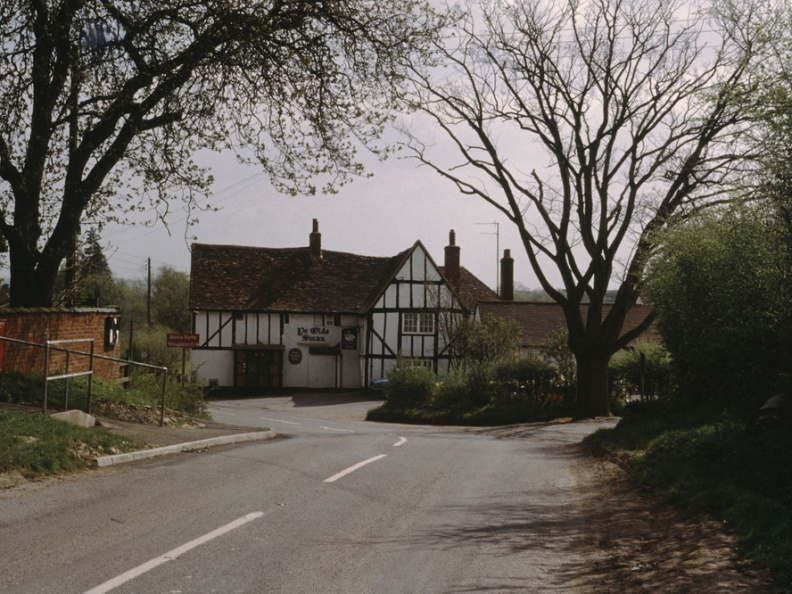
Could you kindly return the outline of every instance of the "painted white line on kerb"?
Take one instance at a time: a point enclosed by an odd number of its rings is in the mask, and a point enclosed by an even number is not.
[[[394,444],[393,443],[393,447],[399,447],[408,441],[407,440],[405,437],[400,437],[398,442]]]
[[[167,562],[175,559],[189,551],[245,524],[263,516],[264,512],[253,512],[205,535],[191,541],[120,575],[88,591],[84,594],[103,594],[122,585]]]
[[[270,422],[275,422],[292,425],[299,425],[299,423],[295,422],[291,422],[282,420],[269,418],[265,417],[260,417],[261,420],[272,421]]]
[[[330,431],[342,432],[347,433],[354,433],[354,430],[350,430],[340,429],[329,427],[324,426],[320,428]]]
[[[323,482],[330,483],[334,482],[343,477],[361,468],[366,465],[370,464],[387,456],[386,454],[382,454],[369,459],[356,464],[324,480]]]

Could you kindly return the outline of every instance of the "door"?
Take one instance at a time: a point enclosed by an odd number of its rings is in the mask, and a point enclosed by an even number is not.
[[[283,352],[279,350],[236,350],[235,355],[235,387],[250,387],[273,388],[281,387],[282,369],[282,360]]]

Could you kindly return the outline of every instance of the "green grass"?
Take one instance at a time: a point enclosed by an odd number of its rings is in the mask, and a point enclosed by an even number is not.
[[[140,449],[142,445],[110,434],[100,428],[81,428],[34,413],[0,410],[0,473],[18,471],[27,479],[83,469],[93,466],[91,459],[99,456]],[[161,377],[142,373],[134,377],[134,389],[128,390],[119,384],[93,379],[92,413],[107,416],[114,416],[107,403],[131,404],[158,407],[161,401]],[[43,381],[41,376],[22,374],[0,374],[0,402],[23,403],[38,408],[43,406]],[[171,379],[167,386],[166,408],[197,417],[208,417],[202,390],[194,385],[182,385]],[[82,377],[69,380],[68,409],[87,410],[87,379]],[[66,384],[62,381],[53,381],[48,385],[47,408],[50,413],[66,408]]]
[[[133,389],[126,389],[117,383],[94,379],[92,389],[92,405],[106,401],[129,404],[160,406],[162,391],[161,375],[148,373],[137,373],[133,379]],[[39,406],[43,406],[43,380],[41,376],[32,374],[0,374],[0,402],[25,403]],[[193,384],[181,384],[174,378],[169,378],[166,389],[166,408],[197,417],[206,418],[207,413],[203,389]],[[87,410],[88,380],[84,377],[70,379],[68,385],[68,409]],[[49,381],[47,400],[48,411],[63,410],[67,404],[66,385],[65,381]]]
[[[140,445],[132,441],[121,438],[100,430],[79,427],[38,414],[16,411],[0,410],[0,473],[16,471],[29,479],[83,469],[94,466],[90,458],[93,457],[140,449]]]
[[[628,406],[624,419],[613,429],[600,430],[583,441],[593,451],[613,457],[626,464],[636,483],[680,507],[705,513],[725,523],[736,535],[741,553],[757,566],[769,569],[776,583],[784,588],[792,587],[792,441],[789,437],[789,428],[783,427],[758,434],[747,431],[744,424],[722,417],[707,421],[713,415],[696,411],[679,411],[661,403]]]

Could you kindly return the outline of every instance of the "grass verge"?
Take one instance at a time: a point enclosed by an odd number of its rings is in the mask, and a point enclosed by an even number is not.
[[[92,385],[92,412],[102,414],[102,402],[108,402],[156,407],[160,405],[162,393],[162,379],[158,374],[146,373],[137,373],[133,379],[132,389],[127,389],[119,384],[94,378]],[[0,374],[0,402],[23,403],[39,406],[43,406],[43,379],[41,375],[27,374]],[[166,408],[200,418],[208,418],[203,389],[193,384],[181,384],[175,378],[169,377],[166,388]],[[54,411],[67,409],[87,410],[88,382],[86,377],[69,379],[68,385],[65,381],[52,381],[48,386],[47,406]]]
[[[23,477],[30,479],[88,468],[94,466],[92,459],[99,456],[115,454],[140,449],[140,444],[110,434],[104,431],[79,427],[38,414],[20,411],[0,410],[0,473],[19,472]]]
[[[612,457],[627,467],[636,483],[681,507],[693,511],[706,513],[724,523],[736,536],[741,554],[757,566],[769,569],[774,581],[783,588],[792,587],[792,445],[788,427],[769,428],[760,432],[747,431],[745,425],[722,417],[712,422],[712,416],[695,411],[682,412],[662,403],[636,403],[627,407],[621,422],[613,429],[603,429],[589,436],[583,443],[592,451]]]
[[[19,473],[27,480],[91,467],[95,457],[143,449],[143,445],[111,434],[99,428],[82,428],[35,413],[0,409],[0,473]],[[149,413],[147,417],[159,419],[156,413],[161,401],[162,380],[159,376],[141,373],[135,376],[132,390],[115,383],[94,379],[92,387],[92,414],[116,419],[130,404]],[[43,405],[43,377],[34,375],[22,374],[0,374],[0,402],[27,404],[40,410]],[[63,380],[48,384],[47,406],[48,412],[70,409],[87,410],[87,378],[72,378],[67,385]],[[194,417],[208,418],[202,389],[193,385],[183,385],[170,378],[167,385],[166,409]]]

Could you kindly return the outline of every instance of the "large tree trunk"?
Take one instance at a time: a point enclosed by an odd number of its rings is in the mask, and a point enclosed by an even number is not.
[[[10,272],[10,307],[52,307],[58,269],[60,261],[41,262],[35,253],[31,254],[25,250],[9,246]]]
[[[576,354],[577,372],[577,404],[576,408],[578,416],[583,417],[607,416],[610,414],[609,405],[608,365],[610,356],[606,349],[601,351],[584,351]]]

